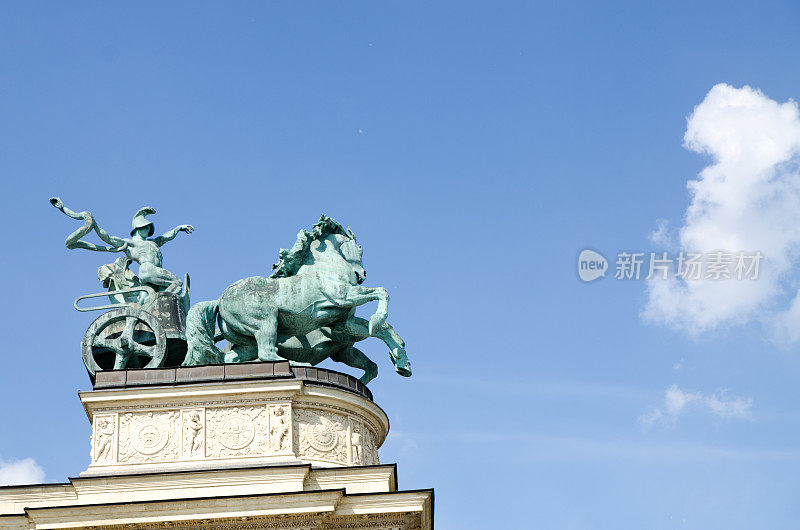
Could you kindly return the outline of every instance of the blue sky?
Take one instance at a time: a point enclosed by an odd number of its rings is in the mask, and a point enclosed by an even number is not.
[[[800,412],[797,405],[800,364],[792,303],[798,286],[796,124],[789,99],[800,97],[800,8],[796,2],[565,3],[365,2],[87,3],[4,2],[0,9],[0,171],[3,180],[0,269],[3,280],[4,369],[0,373],[0,474],[64,481],[87,466],[89,427],[75,392],[90,388],[80,357],[79,342],[92,317],[70,308],[75,296],[99,290],[95,272],[108,256],[64,249],[63,239],[76,225],[47,204],[57,194],[74,210],[89,209],[111,233],[126,234],[132,213],[145,204],[155,206],[157,231],[188,222],[197,229],[165,246],[165,265],[178,274],[191,273],[193,301],[214,299],[238,278],[266,273],[281,249],[323,212],[352,227],[363,246],[370,284],[390,291],[390,321],[407,342],[415,373],[411,379],[397,377],[379,340],[361,343],[382,370],[370,387],[392,421],[392,434],[380,452],[384,462],[398,462],[401,488],[435,487],[437,528],[704,529],[796,528],[800,522]],[[575,274],[580,249],[595,248],[613,261],[619,250],[657,251],[735,241],[779,249],[763,263],[770,275],[749,292],[666,289],[655,303],[652,283],[605,278],[586,285]],[[687,218],[694,199],[686,184],[720,160],[724,162],[706,182],[714,207]],[[738,153],[760,134],[787,146],[766,163],[754,147],[755,170],[725,149]],[[692,131],[700,141],[684,144],[688,118],[699,105]],[[668,221],[668,238],[650,238],[661,220]]]

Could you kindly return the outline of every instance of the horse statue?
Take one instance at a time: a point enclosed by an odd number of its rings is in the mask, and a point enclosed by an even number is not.
[[[293,247],[289,250],[282,249],[269,277],[251,277],[240,280],[226,288],[219,300],[198,303],[189,310],[186,323],[187,352],[183,366],[208,364],[287,360],[297,365],[315,365],[328,358],[365,371],[360,381],[366,384],[377,376],[377,365],[352,344],[370,337],[380,338],[388,347],[396,372],[405,377],[411,376],[411,366],[406,354],[404,342],[387,322],[389,295],[385,288],[361,286],[367,276],[361,260],[363,252],[350,228],[345,231],[339,223],[323,214],[310,232],[301,230]],[[356,307],[376,300],[379,305],[369,321],[355,316]],[[223,338],[230,344],[224,353],[214,344]]]

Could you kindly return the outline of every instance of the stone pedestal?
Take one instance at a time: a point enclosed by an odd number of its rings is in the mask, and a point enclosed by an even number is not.
[[[94,390],[79,394],[92,426],[90,466],[80,476],[218,468],[241,466],[308,463],[323,467],[379,464],[378,449],[388,433],[389,423],[386,414],[372,402],[370,392],[351,376],[317,368],[290,368],[287,362],[155,370],[131,370],[98,374]]]
[[[79,394],[92,426],[90,467],[66,483],[0,487],[0,528],[17,530],[79,528],[114,530],[129,529],[229,529],[340,530],[357,528],[379,530],[428,530],[433,528],[433,490],[398,490],[396,466],[378,464],[378,450],[390,428],[385,413],[373,403],[370,391],[351,376],[327,370],[290,366],[286,362],[187,368],[98,372],[94,390]]]

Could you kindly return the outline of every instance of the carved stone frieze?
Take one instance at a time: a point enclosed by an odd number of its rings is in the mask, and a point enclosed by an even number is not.
[[[202,464],[204,468],[221,461],[232,464],[238,460],[265,463],[307,461],[317,465],[345,466],[378,464],[377,448],[383,440],[388,423],[381,411],[365,400],[364,404],[352,403],[352,398],[337,400],[328,394],[318,403],[309,400],[307,395],[288,392],[279,387],[272,396],[261,387],[234,397],[223,385],[198,386],[188,400],[179,388],[157,396],[149,395],[138,403],[126,395],[116,405],[113,399],[114,391],[96,391],[81,395],[87,401],[92,418],[91,463],[87,474],[108,473],[108,466],[117,466],[120,471],[186,469]],[[89,401],[95,395],[101,396],[96,403]]]
[[[340,530],[349,529],[372,530],[417,530],[421,528],[419,514],[403,513],[397,514],[378,514],[350,516],[301,516],[249,517],[233,519],[208,519],[189,521],[182,523],[170,522],[148,523],[139,523],[135,527],[141,529],[155,529],[170,528],[176,530],[187,530],[199,528],[210,529],[267,530]],[[130,529],[133,525],[111,525],[100,527],[87,527],[88,530],[117,530]]]

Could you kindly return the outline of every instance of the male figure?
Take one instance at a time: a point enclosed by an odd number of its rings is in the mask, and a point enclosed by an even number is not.
[[[272,436],[273,448],[274,451],[281,451],[284,447],[286,437],[287,437],[289,428],[284,413],[283,407],[275,407],[273,414],[273,421],[269,431]]]
[[[202,445],[202,436],[200,436],[203,427],[201,422],[199,412],[194,412],[190,414],[189,422],[186,427],[188,438],[189,451],[191,455],[197,455]]]
[[[352,432],[352,456],[353,464],[358,465],[362,465],[362,447],[361,434],[357,432]]]
[[[113,252],[124,252],[127,257],[140,265],[138,274],[140,282],[154,287],[157,291],[166,290],[178,294],[182,287],[182,282],[176,275],[162,267],[163,259],[160,247],[175,238],[180,231],[190,233],[195,229],[190,225],[179,225],[161,236],[148,240],[154,234],[154,224],[145,217],[156,212],[152,207],[144,207],[137,211],[132,222],[131,238],[122,238],[111,235],[97,225],[91,213],[87,211],[77,213],[65,207],[59,197],[49,199],[52,205],[70,217],[84,221],[84,225],[68,236],[65,243],[68,249],[80,248],[94,251]],[[93,229],[102,241],[106,242],[110,248],[80,240]]]
[[[98,421],[97,434],[97,449],[95,461],[100,462],[108,459],[110,455],[114,431],[114,427],[107,419],[101,419]]]

